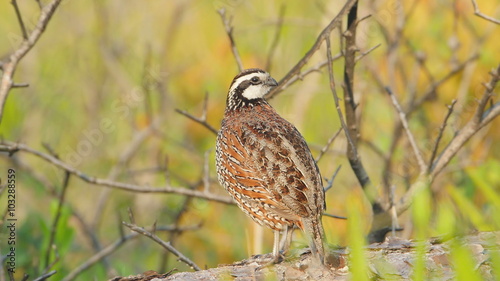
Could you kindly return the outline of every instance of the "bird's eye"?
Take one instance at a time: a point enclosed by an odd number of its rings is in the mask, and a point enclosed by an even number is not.
[[[251,82],[256,83],[257,83],[261,80],[256,76],[255,76],[251,78]]]

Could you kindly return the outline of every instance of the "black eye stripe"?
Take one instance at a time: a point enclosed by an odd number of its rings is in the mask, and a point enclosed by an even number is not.
[[[246,80],[242,82],[238,85],[237,90],[241,91],[242,92],[250,86],[253,84],[248,80]]]

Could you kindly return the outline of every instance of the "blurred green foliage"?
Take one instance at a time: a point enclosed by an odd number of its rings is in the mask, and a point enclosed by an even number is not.
[[[22,61],[15,76],[16,82],[28,82],[31,87],[11,90],[0,128],[0,138],[24,143],[46,153],[43,144],[48,144],[62,160],[89,175],[107,179],[112,173],[117,181],[161,187],[167,185],[203,190],[204,156],[208,152],[210,192],[226,195],[215,179],[214,154],[215,135],[202,126],[177,113],[175,109],[186,110],[195,116],[202,116],[205,96],[208,92],[207,122],[217,129],[223,114],[227,89],[237,70],[228,39],[216,9],[224,7],[232,19],[235,39],[245,67],[266,67],[267,55],[275,36],[280,8],[285,7],[283,26],[269,71],[277,79],[283,77],[312,45],[320,31],[336,14],[343,3],[336,1],[251,1],[231,0],[209,1],[66,1],[61,5],[38,44]],[[359,49],[363,52],[378,44],[382,45],[358,62],[355,81],[355,93],[360,114],[360,155],[375,185],[382,187],[383,158],[370,145],[385,153],[389,151],[397,115],[385,94],[378,88],[373,71],[391,86],[403,105],[409,100],[409,88],[418,96],[429,89],[429,77],[441,78],[477,51],[480,58],[440,86],[432,100],[410,116],[410,126],[426,158],[430,157],[435,138],[451,100],[456,98],[460,101],[440,144],[442,148],[472,115],[477,98],[484,92],[481,83],[489,81],[488,71],[500,62],[498,28],[474,15],[470,1],[401,1],[380,1],[360,2],[359,16],[373,15],[358,25]],[[474,230],[498,230],[500,225],[500,173],[499,120],[495,121],[472,139],[431,187],[419,194],[411,213],[401,217],[400,224],[410,230],[400,234],[405,238],[425,239],[431,236],[450,236],[466,234]],[[90,185],[72,176],[59,222],[51,262],[56,258],[57,281],[96,253],[82,223],[86,223],[104,248],[121,238],[120,221],[128,219],[128,209],[132,210],[137,225],[144,226],[172,224],[183,205],[184,197],[172,194],[137,194]],[[178,222],[181,226],[201,224],[200,229],[179,233],[173,245],[203,268],[247,258],[261,247],[263,252],[271,252],[272,232],[264,229],[264,240],[253,240],[257,226],[235,207],[194,198]],[[19,243],[17,279],[25,273],[36,276],[43,270],[54,213],[64,174],[45,161],[19,152],[14,160],[0,155],[0,173],[15,165],[19,175],[18,238]],[[328,178],[342,165],[332,190],[327,193],[327,212],[350,217],[348,221],[323,218],[329,243],[352,246],[353,277],[360,280],[366,277],[362,238],[368,231],[371,211],[345,156],[346,138],[340,137],[319,163],[323,176]],[[326,71],[310,74],[271,101],[279,113],[296,125],[308,142],[315,156],[340,127]],[[109,274],[125,276],[151,270],[190,269],[171,256],[164,263],[164,249],[141,236],[128,242],[107,258],[109,273],[101,262],[83,272],[77,280],[104,280]],[[399,197],[418,174],[418,169],[406,141],[403,137],[394,153],[396,161],[391,173]],[[0,9],[0,55],[11,53],[19,43],[20,30],[10,1],[1,1]],[[395,36],[401,10],[412,15],[405,21],[404,34],[407,39],[394,54],[400,59],[399,71],[390,68],[389,46],[385,38]],[[470,254],[458,245],[451,250],[458,280],[481,280],[471,268]],[[18,1],[28,30],[33,28],[38,16],[37,1]],[[158,129],[133,149],[132,157],[119,164],[126,151],[134,146],[134,139],[155,120],[159,120]],[[499,5],[497,1],[478,1],[482,11],[494,17]],[[334,62],[335,79],[340,86],[343,61]],[[424,57],[426,71],[419,71],[419,64],[412,56],[413,50]],[[307,67],[325,60],[325,50],[321,48]],[[416,267],[415,280],[426,280],[423,263]],[[335,31],[332,36],[335,54],[341,47]],[[500,257],[492,258],[497,272],[500,267]],[[297,230],[297,248],[304,241]],[[0,243],[3,250],[5,233],[1,230]],[[169,240],[171,235],[160,233],[161,238]],[[6,200],[2,194],[0,211]]]

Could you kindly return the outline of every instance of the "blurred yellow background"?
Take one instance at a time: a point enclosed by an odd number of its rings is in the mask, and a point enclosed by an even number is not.
[[[64,161],[88,175],[147,186],[203,189],[204,161],[207,154],[210,192],[227,195],[216,180],[214,162],[215,134],[175,111],[179,109],[198,117],[203,114],[205,94],[208,98],[206,117],[209,124],[218,129],[223,114],[228,86],[238,71],[218,10],[225,7],[227,17],[232,17],[233,34],[245,68],[266,68],[277,81],[290,70],[312,45],[321,31],[339,11],[343,1],[245,1],[241,0],[193,1],[83,1],[65,0],[60,6],[39,42],[20,64],[14,82],[31,84],[28,88],[13,89],[8,99],[0,129],[0,138],[23,143],[43,152],[45,143]],[[418,97],[430,89],[433,79],[440,80],[469,58],[479,56],[438,87],[433,98],[410,116],[410,126],[427,160],[430,156],[435,138],[452,99],[458,99],[456,113],[451,117],[440,147],[444,146],[470,117],[484,89],[481,84],[489,81],[488,71],[500,63],[500,31],[498,26],[474,16],[471,2],[466,0],[444,1],[361,1],[358,17],[372,16],[359,23],[357,41],[361,53],[381,44],[357,63],[354,91],[360,115],[360,154],[373,183],[382,191],[382,158],[377,151],[388,153],[397,116],[390,101],[377,84],[376,76],[392,88],[404,107],[412,94]],[[60,230],[55,242],[60,259],[54,267],[62,278],[95,253],[91,242],[75,212],[86,222],[104,247],[120,238],[120,222],[128,219],[128,209],[132,210],[137,225],[144,226],[172,224],[186,198],[173,194],[138,194],[91,185],[72,176],[67,190]],[[175,247],[202,267],[211,267],[244,259],[262,246],[264,254],[272,250],[272,232],[265,228],[263,240],[254,241],[255,225],[237,207],[193,198],[179,222],[184,226],[201,225],[198,230],[182,232],[174,243]],[[18,276],[25,272],[33,276],[42,271],[48,237],[58,200],[49,190],[60,192],[64,173],[46,162],[25,153],[16,153],[14,159],[0,154],[0,166],[16,168],[18,176],[18,211],[19,229]],[[463,190],[469,201],[488,216],[487,198],[477,190],[478,180],[498,191],[500,187],[500,122],[495,120],[470,141],[434,184],[436,206],[451,206],[456,220],[464,220],[464,230],[477,228],[460,210],[442,186]],[[325,69],[307,76],[271,100],[271,104],[304,135],[315,157],[340,127]],[[345,203],[357,198],[368,232],[371,210],[345,156],[346,141],[342,132],[318,164],[324,178],[331,178],[338,166],[342,166],[332,188],[327,194],[327,213],[347,216]],[[189,270],[171,256],[167,264],[162,259],[164,250],[149,240],[141,237],[128,242],[108,258],[109,266],[95,265],[80,275],[82,279],[106,279],[106,270],[124,276],[162,268]],[[401,195],[409,182],[419,174],[406,139],[402,137],[394,153],[395,161],[391,173],[397,194]],[[18,46],[21,32],[9,0],[0,2],[0,56],[8,54]],[[324,217],[324,222],[329,243],[346,246],[347,221]],[[40,11],[35,1],[18,1],[27,29],[33,29]],[[500,1],[477,1],[483,13],[499,18]],[[268,56],[279,25],[281,8],[284,13],[278,44],[268,66]],[[341,93],[343,60],[334,62],[335,78]],[[316,53],[306,69],[326,59],[325,47]],[[334,55],[341,49],[338,31],[331,33]],[[400,222],[407,230],[401,234],[412,238],[411,228],[403,215]],[[397,36],[403,23],[403,39],[393,46],[388,43]],[[294,248],[306,246],[297,230]],[[155,130],[145,133],[153,122],[158,122]],[[414,58],[421,55],[425,68]],[[169,235],[161,233],[163,240],[170,240]],[[431,233],[441,234],[437,226]],[[27,167],[39,176],[34,177]]]

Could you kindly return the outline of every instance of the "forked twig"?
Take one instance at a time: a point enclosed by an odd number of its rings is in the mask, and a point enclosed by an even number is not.
[[[266,71],[270,73],[271,71],[271,62],[274,55],[279,42],[284,20],[283,20],[285,12],[285,5],[282,5],[280,8],[279,16],[277,25],[275,35],[271,44],[270,50],[269,50],[266,62]]]
[[[232,52],[237,64],[239,72],[241,72],[244,68],[243,69],[243,64],[240,57],[233,35],[233,28],[231,25],[232,18],[227,19],[226,14],[226,12],[224,8],[217,10],[219,14],[223,23],[224,27],[229,39],[231,44],[231,48]]]
[[[57,271],[55,270],[53,270],[40,276],[33,280],[34,281],[39,281],[48,280],[46,279],[57,273]]]
[[[431,168],[437,154],[438,149],[440,141],[441,141],[444,131],[447,125],[447,122],[453,111],[454,106],[458,100],[454,99],[451,104],[447,106],[448,110],[443,122],[439,129],[438,137],[436,138],[435,143],[430,160],[429,161],[428,168],[429,166],[428,172],[430,172],[430,168]]]
[[[185,110],[175,109],[176,112],[187,117],[188,118],[200,124],[209,130],[216,135],[218,134],[218,130],[216,129],[212,126],[206,121],[206,118],[199,118],[192,115],[186,111]]]
[[[23,39],[25,40],[28,39],[28,36],[25,25],[24,24],[20,11],[16,0],[11,0],[11,4],[13,5],[16,15],[17,18],[23,35]]]
[[[171,242],[166,242],[162,240],[157,236],[155,234],[148,231],[136,225],[124,222],[122,223],[133,231],[143,235],[151,239],[173,254],[179,258],[179,260],[183,262],[189,266],[193,269],[197,271],[201,270],[201,268],[199,267],[192,261],[183,254],[173,247],[170,243]]]
[[[308,51],[297,63],[279,82],[279,85],[272,90],[266,97],[268,100],[272,98],[281,91],[281,89],[284,85],[288,85],[288,82],[295,76],[300,74],[301,70],[311,58],[320,48],[322,43],[329,38],[331,31],[335,28],[340,26],[343,17],[358,0],[349,0],[343,7],[335,17],[323,30],[318,36],[315,43],[313,45]]]
[[[51,155],[46,154],[36,150],[24,144],[8,142],[0,142],[0,151],[3,151],[12,154],[22,151],[32,154],[61,169],[66,171],[88,183],[101,186],[105,186],[125,191],[145,193],[169,193],[195,197],[227,204],[234,204],[234,202],[229,196],[222,196],[211,193],[207,193],[202,191],[192,190],[187,188],[167,186],[163,187],[157,187],[143,186],[114,181],[90,176]]]
[[[390,97],[393,104],[399,116],[402,125],[404,129],[409,141],[416,158],[419,165],[420,170],[420,174],[423,174],[427,172],[428,168],[423,158],[423,156],[419,148],[411,131],[410,131],[406,115],[400,105],[390,88],[386,87],[386,91]]]
[[[38,21],[33,31],[30,32],[22,42],[20,46],[8,57],[6,61],[1,62],[2,74],[0,82],[0,125],[2,120],[5,104],[10,91],[15,84],[13,81],[14,74],[18,64],[23,57],[31,50],[43,33],[57,8],[62,0],[53,0],[53,1],[44,6],[40,13]]]
[[[500,25],[500,20],[494,18],[484,14],[481,12],[480,11],[479,7],[475,0],[472,0],[472,2],[474,9],[474,13],[475,15],[493,23]]]
[[[123,235],[113,243],[102,249],[89,258],[83,263],[74,269],[66,276],[61,281],[69,281],[73,280],[80,274],[92,266],[105,258],[113,253],[121,247],[124,243],[137,237],[141,234],[135,232],[127,235]],[[181,228],[165,226],[166,227],[157,227],[155,231],[182,231],[198,229],[200,226],[190,226]]]
[[[55,217],[52,225],[50,235],[49,242],[49,246],[48,246],[45,258],[45,266],[46,270],[50,269],[50,259],[52,246],[54,243],[59,222],[60,216],[61,218],[62,207],[65,202],[65,198],[67,189],[69,182],[70,177],[70,173],[66,171],[64,176],[62,188],[61,192],[59,196],[58,204]]]
[[[334,133],[332,137],[328,140],[326,145],[322,148],[319,154],[315,160],[316,163],[318,163],[326,152],[327,152],[333,142],[338,136],[342,130],[342,128],[339,128],[336,133]]]

